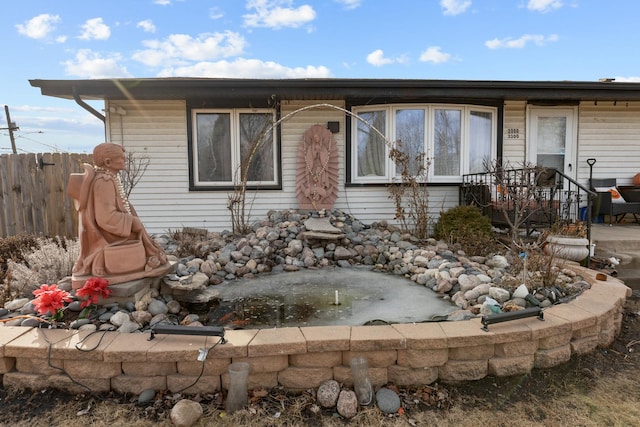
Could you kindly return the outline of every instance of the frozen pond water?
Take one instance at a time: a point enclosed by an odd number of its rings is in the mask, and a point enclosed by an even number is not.
[[[429,289],[403,277],[354,267],[346,268],[305,269],[297,272],[263,275],[253,278],[230,282],[216,286],[222,304],[217,308],[219,317],[233,315],[234,322],[246,328],[258,328],[298,326],[347,325],[352,326],[381,323],[408,323],[445,320],[448,314],[458,309]]]

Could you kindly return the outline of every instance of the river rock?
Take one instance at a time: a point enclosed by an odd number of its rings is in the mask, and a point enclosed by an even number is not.
[[[348,419],[353,418],[357,414],[358,404],[357,398],[355,392],[351,390],[342,390],[339,394],[337,402],[337,412],[343,417]]]
[[[376,393],[376,403],[378,407],[381,411],[389,414],[393,414],[398,412],[401,404],[400,399],[397,393],[390,389],[386,388],[380,388]]]
[[[331,408],[336,406],[340,392],[340,386],[338,382],[334,380],[329,380],[321,384],[317,391],[317,401],[320,406],[324,408]]]
[[[170,417],[171,421],[175,427],[190,427],[198,421],[203,414],[203,407],[198,403],[188,399],[182,399],[174,405],[170,413]]]

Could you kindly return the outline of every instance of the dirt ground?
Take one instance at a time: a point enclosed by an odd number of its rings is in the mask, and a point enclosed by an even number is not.
[[[224,413],[224,398],[222,394],[188,397],[201,402],[205,413],[196,425],[309,426],[365,426],[374,425],[397,426],[483,425],[502,426],[629,426],[640,425],[640,291],[634,291],[633,296],[626,301],[622,331],[610,348],[597,350],[587,355],[573,358],[565,364],[551,369],[535,370],[531,374],[504,378],[488,377],[482,380],[455,384],[437,384],[416,388],[397,388],[403,401],[400,414],[385,415],[376,408],[366,408],[351,420],[344,420],[333,410],[325,410],[318,407],[311,392],[293,395],[277,389],[253,391],[249,409],[230,415]],[[185,396],[158,393],[154,402],[144,405],[137,404],[137,396],[117,395],[71,395],[55,390],[33,392],[8,390],[0,386],[0,425],[5,426],[143,426],[172,426],[169,416],[171,406]]]

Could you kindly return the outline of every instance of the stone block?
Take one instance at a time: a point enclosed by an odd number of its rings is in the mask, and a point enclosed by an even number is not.
[[[589,336],[571,341],[571,353],[577,355],[581,355],[589,353],[594,350],[598,347],[599,339],[599,335]]]
[[[307,342],[307,351],[311,353],[318,352],[344,351],[350,349],[351,326],[318,326],[316,327],[302,327],[300,329]]]
[[[4,356],[13,357],[24,357],[26,354],[33,358],[40,359],[46,359],[49,357],[50,347],[59,342],[64,341],[69,341],[71,337],[77,334],[78,330],[54,329],[32,328],[23,328],[27,331],[4,345]]]
[[[90,361],[101,360],[103,350],[121,333],[112,331],[103,331],[93,332],[82,330],[68,337],[68,339],[61,340],[52,344],[50,355],[52,358],[81,360]]]
[[[414,368],[394,365],[395,366],[389,366],[388,371],[388,381],[400,386],[421,385],[427,385],[435,382],[438,378],[438,368],[436,367]]]
[[[331,368],[342,364],[342,351],[328,351],[326,352],[317,352],[302,354],[298,354],[289,356],[289,364],[294,367],[315,368]]]
[[[353,379],[351,370],[349,366],[338,366],[333,368],[333,378],[340,383],[342,383],[346,386],[349,387],[353,386]],[[369,367],[369,375],[371,382],[373,386],[382,386],[388,383],[388,369],[385,367],[373,368]]]
[[[539,349],[534,356],[534,368],[548,368],[556,366],[569,361],[571,356],[571,346],[568,342],[566,345],[549,349]]]
[[[529,326],[531,330],[531,339],[536,340],[565,333],[570,333],[572,330],[572,323],[562,317],[554,316],[552,310],[556,307],[552,307],[544,311],[544,320],[542,321],[536,320],[536,322],[530,322]]]
[[[203,362],[194,361],[184,362],[177,362],[177,372],[182,375],[187,376],[198,376],[202,371],[202,375],[207,376],[218,376],[228,372],[228,367],[231,363],[231,359],[219,358],[221,359],[208,359],[204,361],[204,371],[203,368]]]
[[[60,374],[64,366],[64,359],[51,359],[50,362],[46,359],[37,359],[25,357],[15,358],[16,362],[15,367],[17,371],[24,373],[28,373],[40,375],[53,375]]]
[[[453,347],[449,349],[448,354],[448,360],[486,360],[493,356],[495,352],[494,344],[487,344],[485,345],[479,345],[464,347]]]
[[[353,352],[391,350],[406,349],[406,338],[400,334],[398,330],[388,325],[382,325],[380,326],[356,326],[351,328],[351,339],[350,350]]]
[[[572,335],[572,340],[577,340],[589,337],[597,336],[601,328],[599,324],[594,324],[590,326],[579,329],[573,330]]]
[[[310,368],[290,367],[278,373],[278,383],[287,389],[300,389],[317,388],[324,382],[333,379],[333,370],[330,368]]]
[[[370,368],[375,367],[385,367],[396,364],[397,360],[397,351],[393,350],[381,350],[379,351],[348,351],[342,353],[342,365],[349,366],[350,360],[357,357],[365,357],[368,361],[368,365]]]
[[[156,339],[148,340],[149,335],[145,334],[135,334],[119,333],[115,332],[115,337],[106,347],[103,352],[103,360],[107,362],[143,362],[148,360],[147,352],[160,342]]]
[[[163,376],[177,373],[176,362],[156,362],[147,361],[145,362],[122,362],[122,372],[126,375],[132,375],[144,377]]]
[[[538,348],[538,341],[520,341],[518,342],[512,342],[506,343],[496,344],[495,349],[495,356],[502,358],[506,358],[522,356],[533,355]]]
[[[2,374],[10,372],[15,368],[16,362],[16,358],[6,357],[1,357],[0,360],[0,374]]]
[[[221,389],[221,380],[219,375],[215,376],[193,376],[177,374],[167,375],[167,389],[173,393],[180,392],[190,395],[209,393],[213,393]]]
[[[415,324],[393,324],[392,327],[396,330],[404,337],[406,344],[406,349],[411,350],[440,349],[447,348],[447,338],[439,323],[419,323]]]
[[[220,338],[216,337],[211,337],[187,335],[155,335],[153,341],[156,341],[155,345],[148,349],[148,357],[155,362],[166,362],[197,361],[201,348],[209,348]]]
[[[119,393],[127,393],[138,394],[147,389],[162,390],[167,388],[167,376],[146,376],[121,375],[111,378],[111,389]]]
[[[302,354],[307,352],[307,347],[306,340],[300,329],[291,327],[292,328],[262,329],[258,331],[253,339],[247,346],[247,356],[252,357],[279,355]]]
[[[270,389],[278,386],[278,372],[266,372],[264,373],[250,373],[248,377],[248,389],[252,389],[260,387]],[[222,387],[227,390],[229,389],[229,377],[228,373],[221,375]]]
[[[438,367],[438,376],[441,381],[446,382],[454,382],[474,380],[480,379],[486,376],[488,372],[488,360],[461,360],[451,360],[442,366]]]
[[[560,334],[559,334],[546,337],[538,340],[538,346],[539,350],[543,350],[552,349],[569,344],[571,340],[572,334],[571,330]]]
[[[551,312],[555,316],[564,319],[571,324],[572,330],[587,328],[595,325],[597,321],[597,316],[590,310],[584,307],[584,303],[581,307],[574,303],[570,304],[559,304],[551,307]],[[548,314],[545,311],[545,320]],[[593,309],[592,305],[588,306]]]
[[[447,338],[447,343],[449,347],[468,347],[482,345],[492,345],[495,341],[495,334],[492,332],[483,332],[481,329],[482,325],[477,317],[466,321],[450,322],[441,322],[440,325],[444,332]]]
[[[12,326],[0,325],[0,357],[5,357],[4,349],[6,345],[20,336],[30,331],[30,328],[27,328],[19,326]]]
[[[233,358],[231,362],[245,362],[250,364],[250,373],[278,372],[285,369],[289,366],[287,355],[278,355],[274,356],[253,357],[243,358]]]
[[[93,378],[108,379],[122,374],[122,365],[118,362],[114,362],[92,361],[67,359],[64,362],[64,370],[73,378]]]
[[[603,348],[607,348],[611,346],[614,342],[616,337],[619,331],[615,326],[605,330],[601,330],[598,335],[598,347]]]
[[[441,366],[447,362],[449,349],[445,348],[440,349],[428,350],[427,349],[421,350],[398,350],[397,365],[399,366],[411,368],[424,368]]]
[[[488,371],[490,375],[500,377],[525,374],[532,371],[534,364],[534,354],[519,356],[511,357],[494,357],[488,360]]]

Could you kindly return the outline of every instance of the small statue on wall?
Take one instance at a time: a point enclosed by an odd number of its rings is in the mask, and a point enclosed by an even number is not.
[[[75,289],[81,287],[89,277],[100,277],[108,279],[110,284],[116,284],[147,277],[159,277],[171,270],[165,252],[147,233],[140,219],[126,197],[119,175],[120,171],[126,168],[125,150],[121,145],[110,143],[102,143],[95,147],[93,153],[94,166],[83,164],[85,172],[71,174],[66,192],[74,199],[75,206],[78,211],[80,254],[73,268],[72,282]]]
[[[338,190],[338,152],[336,143],[332,133],[327,128],[320,125],[313,125],[304,133],[302,141],[298,147],[296,177],[296,195],[301,209],[310,209],[319,210],[332,208],[337,198]]]

